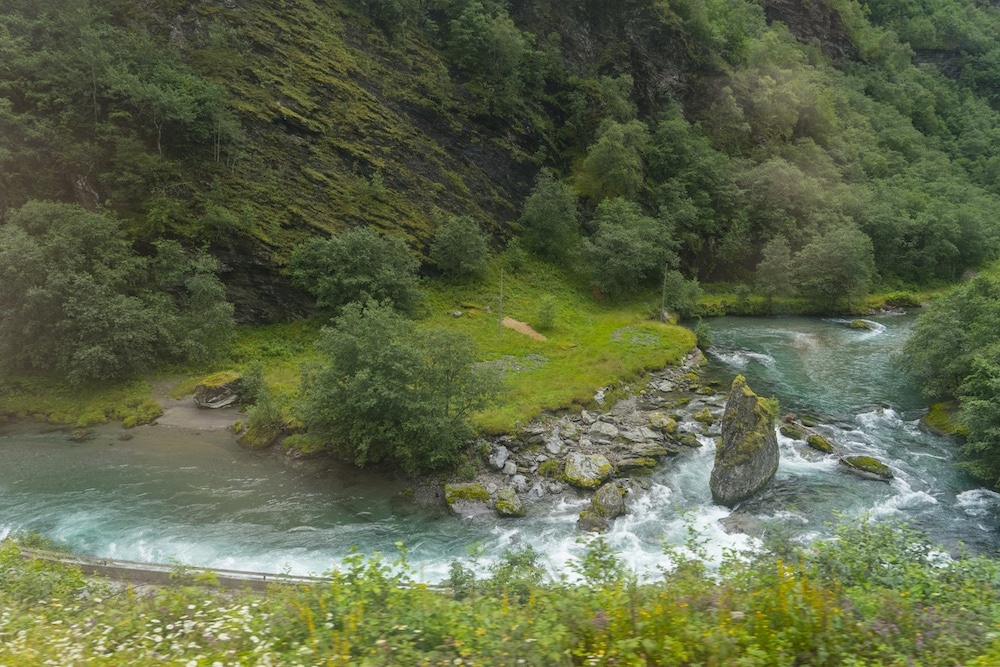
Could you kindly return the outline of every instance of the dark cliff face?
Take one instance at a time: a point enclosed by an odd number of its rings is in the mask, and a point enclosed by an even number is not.
[[[699,71],[709,59],[707,54],[700,53],[683,30],[683,19],[670,11],[665,4],[644,0],[623,0],[614,3],[592,0],[563,1],[559,0],[515,0],[511,5],[512,14],[520,26],[548,39],[557,34],[559,52],[570,71],[586,76],[616,76],[628,73],[634,80],[633,98],[641,115],[655,114],[667,100],[685,98],[690,88],[688,79]]]
[[[821,0],[761,0],[768,23],[779,21],[787,26],[789,30],[800,42],[817,46],[838,68],[847,61],[856,57],[857,51],[847,34],[839,13]]]

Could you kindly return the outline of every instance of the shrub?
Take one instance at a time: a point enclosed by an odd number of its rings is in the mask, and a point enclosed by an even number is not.
[[[346,305],[353,302],[364,302],[370,299],[389,303],[402,312],[413,313],[421,297],[417,272],[419,264],[402,240],[380,236],[374,229],[359,226],[329,239],[314,239],[296,248],[289,263],[289,269],[296,284],[313,294],[316,298],[318,307],[337,313]]]
[[[430,257],[445,276],[455,280],[468,280],[481,278],[485,272],[488,258],[488,249],[485,235],[472,218],[465,216],[452,218],[437,230],[431,246]]]

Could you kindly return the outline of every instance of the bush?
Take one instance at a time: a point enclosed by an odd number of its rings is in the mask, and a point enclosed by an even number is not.
[[[421,297],[417,272],[420,264],[410,252],[405,243],[399,239],[382,237],[373,229],[359,226],[329,239],[314,239],[296,248],[289,263],[289,269],[296,284],[313,294],[316,298],[318,307],[337,313],[346,305],[353,302],[363,303],[370,299],[389,303],[402,312],[413,313]]]
[[[120,222],[104,214],[89,212],[77,206],[47,202],[32,202],[13,212],[0,230],[0,358],[7,368],[58,371],[72,383],[130,378],[164,361],[205,361],[218,355],[232,335],[232,307],[225,299],[225,290],[216,277],[216,263],[205,255],[186,253],[177,242],[160,241],[153,244],[154,256],[141,256],[131,248]]]
[[[557,311],[557,303],[556,299],[552,297],[548,297],[541,302],[538,308],[536,319],[536,328],[540,331],[551,331],[555,324]]]
[[[446,329],[419,333],[411,322],[394,311],[389,304],[370,301],[364,306],[349,303],[332,327],[324,328],[318,346],[324,362],[306,372],[303,380],[301,418],[312,436],[323,439],[331,448],[351,458],[358,465],[388,461],[402,466],[408,473],[418,473],[456,463],[464,443],[472,434],[470,416],[491,402],[500,388],[496,374],[474,367],[474,346],[471,339]]]
[[[437,230],[430,251],[430,258],[444,275],[454,280],[468,280],[481,278],[487,269],[488,249],[485,235],[472,218],[465,216],[452,218]]]

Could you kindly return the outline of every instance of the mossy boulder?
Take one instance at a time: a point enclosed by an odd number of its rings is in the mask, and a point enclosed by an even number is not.
[[[939,402],[931,405],[928,411],[920,420],[921,426],[934,433],[947,436],[956,436],[963,437],[968,435],[968,429],[956,421],[956,417],[958,409],[956,402]]]
[[[494,506],[489,493],[481,483],[475,482],[446,484],[444,488],[445,501],[448,507],[453,513],[463,516],[478,516],[492,512]]]
[[[648,414],[648,424],[651,429],[667,434],[673,434],[677,428],[677,424],[676,420],[662,412],[657,411]]]
[[[874,457],[866,456],[845,456],[840,458],[840,463],[845,466],[852,472],[868,479],[873,479],[881,481],[888,481],[893,479],[893,474],[890,468],[885,464]]]
[[[754,495],[766,486],[777,471],[779,460],[779,453],[775,428],[777,409],[775,402],[758,396],[750,389],[742,375],[738,375],[733,382],[722,420],[722,437],[716,452],[715,463],[709,480],[713,499],[717,503],[732,507]]]
[[[679,444],[689,448],[700,448],[702,445],[695,434],[688,432],[680,436],[677,440]]]
[[[711,412],[707,407],[699,410],[692,415],[693,419],[707,427],[715,421]]]
[[[827,454],[834,453],[835,449],[831,443],[823,436],[816,434],[810,434],[806,440],[808,446],[816,450]]]
[[[802,429],[796,425],[792,424],[783,424],[779,429],[781,434],[787,438],[799,440],[804,437],[804,433]]]
[[[220,372],[202,379],[196,387],[194,393],[195,404],[202,408],[216,409],[230,406],[237,403],[240,380],[240,375],[233,372]]]
[[[507,487],[499,492],[498,496],[495,503],[495,509],[500,515],[510,517],[520,517],[524,516],[526,512],[524,504],[517,494],[515,489],[511,487]]]
[[[650,457],[627,457],[619,460],[617,465],[617,469],[620,475],[624,475],[634,473],[648,473],[657,467],[657,459]]]
[[[860,319],[856,319],[847,324],[847,326],[852,329],[863,330],[872,330],[874,327],[872,323],[865,320]]]
[[[627,510],[624,500],[626,489],[620,484],[616,482],[611,482],[601,486],[592,498],[590,506],[582,511],[578,519],[578,527],[583,530],[599,532],[607,529],[609,520],[625,514]]]
[[[574,486],[587,489],[596,488],[610,477],[613,471],[613,466],[603,454],[586,454],[578,452],[573,452],[566,457],[564,475],[566,481]]]

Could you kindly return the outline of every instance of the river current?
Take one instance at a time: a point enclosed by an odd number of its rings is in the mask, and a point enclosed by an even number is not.
[[[434,582],[447,576],[448,566],[478,545],[488,562],[505,548],[532,545],[555,573],[584,549],[574,521],[587,499],[573,498],[533,508],[524,519],[459,519],[441,511],[419,508],[407,499],[406,482],[387,480],[375,473],[320,462],[297,462],[241,449],[230,432],[144,426],[127,431],[112,426],[96,429],[94,438],[77,444],[63,431],[18,423],[0,432],[0,538],[15,530],[34,530],[76,551],[97,556],[279,573],[320,574],[355,550],[392,556],[403,542],[421,578]],[[828,533],[831,521],[904,520],[950,550],[962,543],[973,552],[995,553],[1000,546],[1000,495],[981,488],[955,466],[955,443],[924,431],[917,425],[924,406],[918,392],[889,361],[912,330],[913,316],[874,317],[872,330],[849,329],[844,320],[809,318],[724,318],[710,321],[715,338],[706,375],[726,385],[742,372],[758,394],[778,397],[782,410],[819,419],[818,429],[846,453],[870,454],[891,465],[896,477],[891,483],[867,481],[841,471],[835,458],[816,456],[780,435],[781,462],[770,488],[739,509],[756,523],[803,540]],[[615,520],[607,539],[639,572],[651,577],[666,562],[663,550],[695,537],[711,555],[729,548],[752,548],[754,538],[725,532],[719,522],[731,511],[712,503],[708,485],[715,447],[713,439],[701,436],[702,448],[683,453],[654,474],[648,492],[629,495],[629,515]]]

